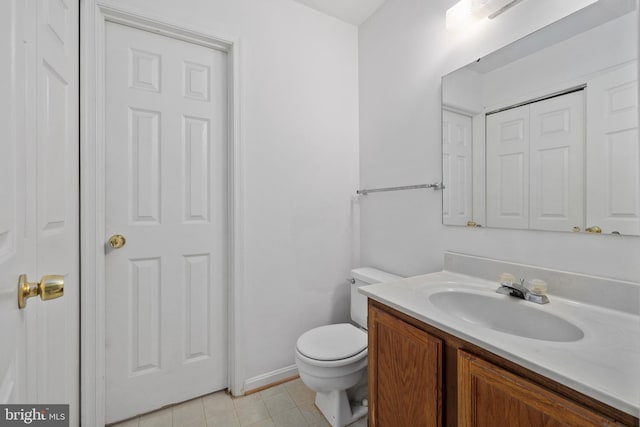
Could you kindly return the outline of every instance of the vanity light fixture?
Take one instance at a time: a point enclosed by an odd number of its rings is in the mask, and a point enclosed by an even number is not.
[[[453,6],[446,11],[446,28],[450,31],[458,31],[463,29],[476,22],[486,18],[492,19],[499,15],[511,7],[523,0],[460,0]]]

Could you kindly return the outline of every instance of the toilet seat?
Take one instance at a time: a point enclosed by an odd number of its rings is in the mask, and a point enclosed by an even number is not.
[[[314,360],[318,362],[332,362],[345,361],[358,358],[367,355],[367,333],[351,324],[344,323],[318,327],[310,330],[301,335],[298,340],[296,346],[297,351],[308,359]]]

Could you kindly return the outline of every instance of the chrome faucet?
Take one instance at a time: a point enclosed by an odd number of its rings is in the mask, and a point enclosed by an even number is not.
[[[539,304],[544,304],[549,303],[549,298],[545,295],[540,295],[532,292],[524,286],[524,279],[520,279],[520,283],[504,281],[500,283],[500,287],[495,291],[498,293],[515,297],[529,301]]]

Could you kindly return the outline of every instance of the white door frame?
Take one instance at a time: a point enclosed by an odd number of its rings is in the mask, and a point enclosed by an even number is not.
[[[229,119],[228,146],[228,265],[229,269],[228,296],[228,388],[234,396],[244,394],[245,364],[242,356],[244,345],[242,330],[241,300],[243,279],[243,146],[241,142],[240,73],[240,41],[236,38],[224,38],[170,23],[137,11],[116,8],[101,0],[80,0],[81,8],[81,103],[80,122],[81,242],[81,293],[80,297],[81,337],[81,421],[83,425],[105,425],[105,332],[106,328],[105,299],[105,146],[104,88],[105,26],[106,21],[118,23],[226,52],[228,56]]]

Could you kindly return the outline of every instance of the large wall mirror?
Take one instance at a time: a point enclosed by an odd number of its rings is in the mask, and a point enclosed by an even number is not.
[[[443,77],[442,81],[443,195],[443,223],[449,225],[475,226],[631,235],[640,235],[640,147],[638,135],[638,20],[636,0],[601,0],[569,16]]]

